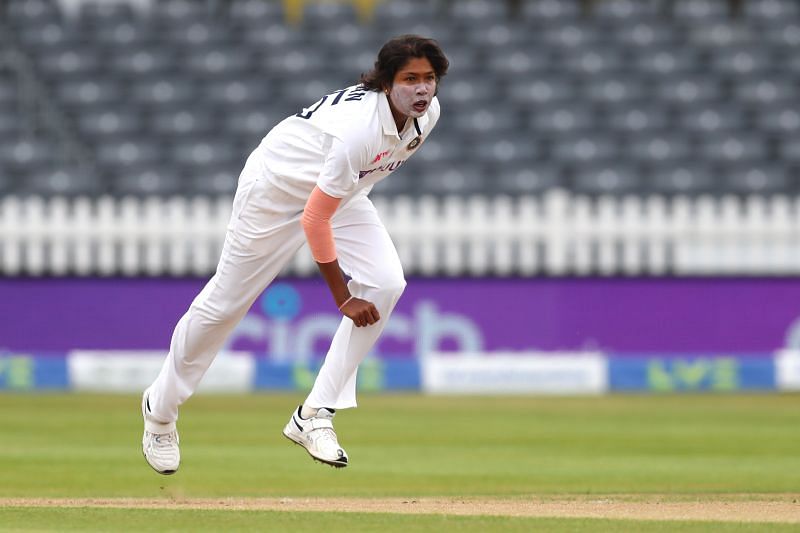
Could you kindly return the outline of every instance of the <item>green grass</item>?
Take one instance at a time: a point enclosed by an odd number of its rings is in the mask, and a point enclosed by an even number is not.
[[[800,395],[769,395],[606,396],[593,398],[361,396],[361,408],[340,412],[336,422],[340,440],[351,456],[351,467],[338,471],[312,462],[303,450],[285,440],[279,432],[301,395],[197,396],[184,405],[179,423],[183,460],[179,474],[169,477],[158,476],[145,464],[140,451],[141,423],[138,397],[119,395],[2,395],[0,404],[0,497],[55,498],[118,497],[448,497],[567,497],[590,494],[671,495],[676,499],[713,494],[797,492],[798,488],[800,425]],[[350,530],[385,528],[386,516],[407,530],[424,523],[437,531],[457,522],[459,530],[529,530],[534,526],[548,529],[551,519],[564,526],[566,531],[584,531],[593,524],[603,529],[601,520],[503,518],[335,514]],[[121,530],[163,513],[178,520],[185,512],[133,509],[30,509],[0,509],[0,529],[49,529],[63,516],[90,529],[92,516],[102,523],[113,519]],[[248,529],[247,520],[276,522],[291,520],[292,512],[201,511],[207,522],[237,515],[230,528]],[[25,514],[41,519],[24,522]],[[716,522],[714,530],[728,531]]]

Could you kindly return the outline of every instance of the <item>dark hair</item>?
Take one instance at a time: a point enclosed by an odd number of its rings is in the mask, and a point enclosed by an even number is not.
[[[401,35],[390,40],[383,45],[372,70],[362,75],[359,81],[367,90],[380,91],[393,84],[396,73],[412,58],[427,58],[434,70],[438,83],[447,72],[450,63],[435,40],[415,35]]]

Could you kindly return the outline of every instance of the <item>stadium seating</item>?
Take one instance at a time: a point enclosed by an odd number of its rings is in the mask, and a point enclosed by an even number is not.
[[[290,23],[286,3],[276,0],[117,2],[77,2],[77,12],[66,11],[58,0],[9,0],[0,7],[0,56],[13,55],[21,60],[0,66],[0,194],[230,194],[246,155],[273,124],[332,90],[355,81],[371,66],[380,43],[399,33],[424,32],[440,40],[451,61],[451,71],[440,87],[443,115],[436,133],[409,164],[403,178],[375,187],[377,195],[537,194],[560,186],[582,194],[770,194],[797,190],[800,159],[800,8],[795,0],[435,0],[384,0],[365,16],[353,3],[306,1],[298,23]],[[19,90],[23,83],[37,89],[28,95]],[[47,109],[51,120],[41,120],[41,108]]]

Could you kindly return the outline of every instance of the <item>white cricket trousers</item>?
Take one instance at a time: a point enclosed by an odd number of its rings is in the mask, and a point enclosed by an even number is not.
[[[283,191],[269,181],[260,153],[257,149],[249,158],[240,176],[222,252],[216,272],[177,324],[172,337],[170,349],[160,373],[148,390],[151,418],[149,431],[158,432],[172,431],[177,420],[179,406],[192,395],[223,344],[257,298],[306,241],[300,221],[305,201]],[[357,328],[349,318],[343,317],[305,405],[313,408],[326,407],[338,409],[356,406],[356,375],[358,366],[377,340],[406,284],[397,252],[371,201],[363,193],[343,201],[331,220],[338,260],[343,271],[351,278],[348,284],[351,294],[374,303],[382,318],[374,325]],[[329,305],[336,309],[332,297]]]

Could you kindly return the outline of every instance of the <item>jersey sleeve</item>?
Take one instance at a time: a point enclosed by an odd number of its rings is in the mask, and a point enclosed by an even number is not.
[[[326,194],[335,198],[344,198],[354,191],[359,181],[359,171],[366,166],[369,152],[368,145],[360,135],[345,135],[341,137],[329,135],[325,143],[326,153],[322,169],[317,181],[317,186]]]

